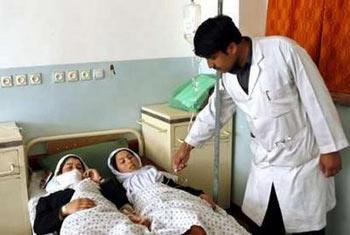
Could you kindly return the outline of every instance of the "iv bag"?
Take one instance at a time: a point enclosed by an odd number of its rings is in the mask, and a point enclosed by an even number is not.
[[[185,40],[191,44],[193,44],[193,41],[196,30],[200,23],[201,13],[201,8],[199,4],[194,3],[194,1],[192,0],[190,4],[185,5],[183,9],[183,16],[184,32],[184,36]]]

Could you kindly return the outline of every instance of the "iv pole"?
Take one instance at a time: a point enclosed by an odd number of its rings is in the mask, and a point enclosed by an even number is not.
[[[213,198],[216,203],[218,202],[219,190],[219,169],[220,147],[220,124],[221,102],[222,92],[221,85],[222,73],[218,71],[217,74],[216,86],[215,107],[215,122],[214,143],[214,152],[213,173]],[[223,11],[223,0],[218,0],[218,15],[222,15]]]
[[[218,70],[217,75],[216,85],[215,106],[215,121],[214,140],[214,144],[213,175],[213,198],[216,203],[218,202],[219,192],[219,168],[220,146],[220,124],[221,102],[222,92],[221,82],[222,74]],[[198,14],[197,10],[195,6],[194,0],[191,0],[191,4],[186,6],[186,10],[184,14],[187,20],[184,22],[185,34],[185,38],[189,43],[193,42],[194,31],[193,28],[197,19],[194,17],[193,19],[193,14]],[[218,15],[222,15],[223,11],[223,0],[218,0]]]

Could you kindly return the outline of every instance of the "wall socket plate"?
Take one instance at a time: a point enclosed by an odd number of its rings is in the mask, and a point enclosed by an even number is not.
[[[100,79],[104,79],[105,75],[104,70],[102,69],[94,69],[93,72],[93,78],[97,80]]]
[[[21,74],[19,75],[15,75],[15,79],[14,80],[15,86],[26,86],[28,84],[27,81],[27,75],[25,74]]]
[[[74,70],[72,71],[68,71],[67,74],[67,81],[71,82],[78,81],[79,79],[78,71]]]
[[[12,87],[13,85],[13,81],[12,76],[4,76],[2,77],[1,78],[1,87]]]
[[[80,80],[86,81],[88,80],[92,80],[91,71],[89,70],[80,70]]]
[[[31,85],[38,85],[42,84],[42,78],[41,73],[36,73],[34,74],[30,74],[29,77],[29,81]]]
[[[65,82],[65,73],[63,72],[55,72],[52,74],[52,78],[55,83],[60,83]]]

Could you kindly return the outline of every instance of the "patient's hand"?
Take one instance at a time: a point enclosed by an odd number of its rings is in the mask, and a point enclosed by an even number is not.
[[[186,167],[186,163],[187,163],[190,157],[190,153],[191,151],[194,147],[190,145],[185,142],[183,142],[180,146],[178,150],[176,152],[172,157],[172,167],[175,172],[180,171]]]
[[[216,205],[211,196],[205,193],[204,193],[199,196],[199,197],[209,203],[213,209],[214,210],[216,209]]]
[[[86,198],[78,198],[80,199],[76,199],[68,203],[64,206],[61,209],[62,216],[65,217],[76,212],[77,211],[91,208],[96,206],[96,205],[93,200]]]
[[[83,175],[83,178],[89,178],[94,181],[94,182],[99,184],[101,180],[102,179],[100,175],[96,169],[89,169],[85,171]]]
[[[151,223],[151,221],[147,218],[146,217],[135,214],[131,214],[127,216],[129,217],[129,218],[133,223],[143,225],[147,227],[149,229],[150,229]]]

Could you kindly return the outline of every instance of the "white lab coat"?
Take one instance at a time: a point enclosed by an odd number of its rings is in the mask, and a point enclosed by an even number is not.
[[[252,39],[252,62],[249,80],[248,96],[239,84],[236,75],[227,73],[223,75],[222,84],[224,90],[222,100],[222,109],[220,117],[221,126],[229,120],[238,106],[246,115],[251,133],[256,137],[251,140],[251,149],[253,157],[242,209],[252,219],[261,226],[267,208],[272,184],[274,184],[282,214],[286,232],[291,233],[318,230],[326,226],[326,212],[335,207],[334,179],[325,177],[319,168],[319,154],[337,151],[349,145],[342,129],[338,115],[329,93],[317,68],[306,52],[292,40],[282,37],[263,37]],[[208,104],[198,115],[185,141],[194,146],[198,146],[202,144],[213,135],[215,124],[215,92],[211,97]]]

